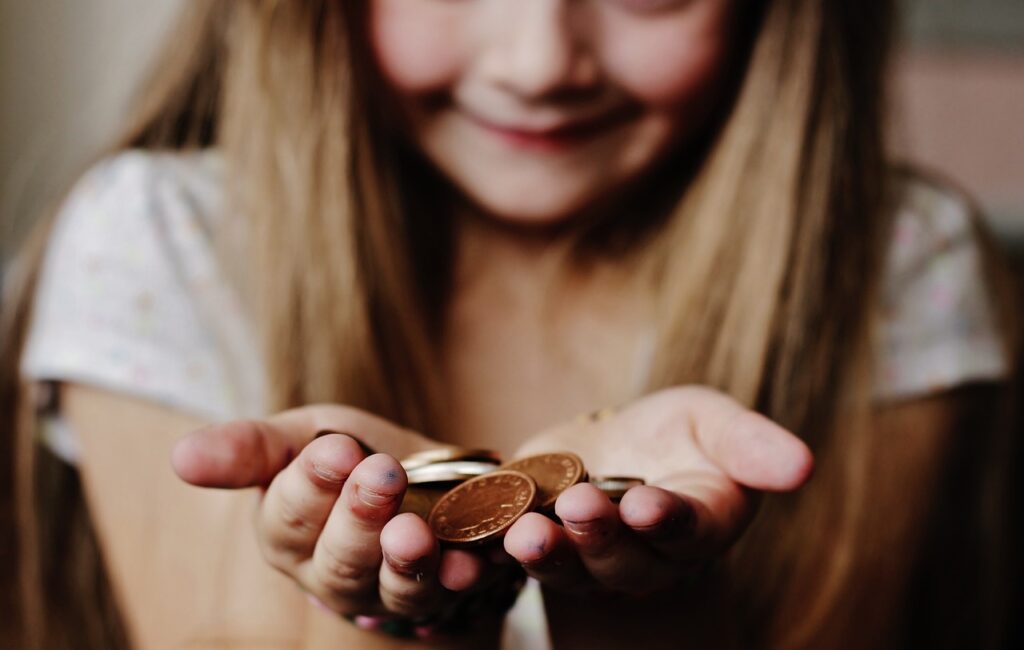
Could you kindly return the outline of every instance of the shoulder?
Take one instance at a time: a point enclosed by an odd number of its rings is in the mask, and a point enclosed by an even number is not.
[[[132,151],[106,158],[90,168],[72,188],[58,212],[42,264],[40,299],[77,299],[76,305],[88,302],[95,309],[112,310],[108,319],[127,310],[125,302],[183,307],[195,286],[223,281],[217,260],[215,233],[223,212],[219,159],[211,152],[180,153]]]
[[[880,397],[893,398],[920,396],[972,381],[1000,379],[1007,374],[1009,364],[996,314],[997,309],[988,277],[982,233],[984,227],[970,198],[948,184],[914,173],[900,173],[900,201],[893,225],[881,295],[876,390]]]
[[[59,212],[58,222],[79,221],[96,228],[129,225],[133,222],[162,219],[172,222],[199,220],[209,224],[216,220],[222,208],[223,171],[220,156],[211,150],[186,153],[129,150],[101,160],[86,172],[70,191]]]
[[[890,288],[902,278],[911,279],[925,267],[966,252],[978,255],[978,211],[966,194],[939,180],[911,172],[903,172],[899,177],[897,190],[899,198],[894,221],[888,264]]]
[[[226,414],[230,400],[221,356],[220,323],[240,321],[241,315],[233,305],[227,280],[220,268],[214,233],[222,212],[220,160],[212,153],[159,153],[128,151],[106,159],[93,166],[72,188],[57,214],[41,266],[30,331],[22,362],[23,371],[29,378],[72,381],[130,393],[197,413]]]

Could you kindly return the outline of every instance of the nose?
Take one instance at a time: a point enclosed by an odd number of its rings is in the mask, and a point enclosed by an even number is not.
[[[525,99],[538,99],[565,91],[586,89],[596,82],[598,74],[597,66],[574,22],[572,0],[497,0],[504,10],[492,14],[492,28],[488,30],[480,60],[480,70],[488,80]]]

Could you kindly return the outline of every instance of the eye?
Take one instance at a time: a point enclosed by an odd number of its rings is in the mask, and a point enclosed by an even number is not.
[[[638,13],[655,13],[678,8],[690,3],[693,0],[607,0],[627,11]]]

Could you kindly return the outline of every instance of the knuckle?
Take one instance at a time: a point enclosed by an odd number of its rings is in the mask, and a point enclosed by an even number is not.
[[[431,594],[425,589],[401,589],[397,590],[382,590],[381,599],[387,609],[399,615],[411,616],[424,615],[430,613],[436,599],[431,598]]]
[[[277,517],[278,521],[283,525],[286,530],[300,535],[304,537],[314,536],[319,533],[321,527],[319,523],[310,519],[310,517],[289,500],[282,500]]]
[[[376,578],[378,567],[366,565],[347,554],[325,547],[317,567],[317,578],[327,589],[337,594],[357,594],[366,590],[368,585],[374,582]]]
[[[290,551],[278,545],[273,544],[261,536],[259,546],[261,554],[264,559],[270,566],[278,571],[292,577],[292,570],[294,566],[294,554]]]
[[[290,511],[282,505],[275,513],[263,512],[256,522],[256,535],[259,547],[265,559],[274,566],[283,565],[291,566],[299,557],[309,557],[319,532],[319,527],[294,511]]]

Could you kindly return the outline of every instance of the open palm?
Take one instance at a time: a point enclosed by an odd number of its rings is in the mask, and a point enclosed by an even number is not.
[[[580,455],[592,476],[632,476],[645,479],[648,485],[631,488],[617,505],[593,485],[584,483],[566,490],[555,504],[562,526],[536,513],[523,517],[510,529],[505,540],[505,549],[542,583],[555,588],[601,588],[632,593],[647,593],[674,586],[700,563],[722,553],[741,534],[752,518],[757,491],[789,491],[797,488],[809,478],[814,463],[809,449],[796,436],[720,392],[701,387],[689,386],[663,390],[640,399],[601,421],[578,420],[549,429],[530,439],[518,453],[524,455],[569,449]]]

